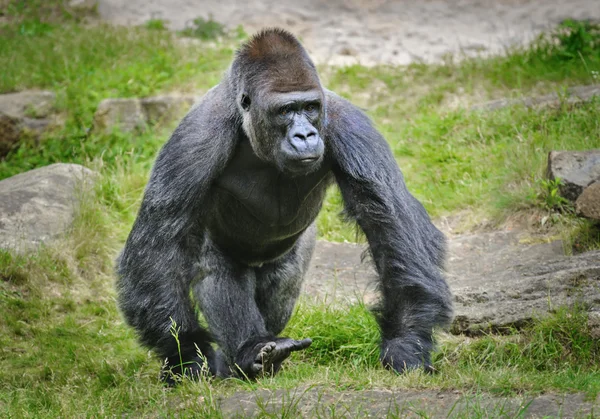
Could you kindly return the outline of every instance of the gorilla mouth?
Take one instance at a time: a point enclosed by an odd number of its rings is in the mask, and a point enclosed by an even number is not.
[[[301,174],[305,174],[313,172],[319,168],[321,160],[321,156],[317,156],[299,157],[297,158],[287,160],[287,164],[284,164],[285,170],[296,175]]]

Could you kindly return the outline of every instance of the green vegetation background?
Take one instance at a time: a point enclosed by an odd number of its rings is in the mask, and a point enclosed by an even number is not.
[[[157,380],[160,363],[136,343],[134,333],[123,324],[114,302],[112,262],[134,219],[153,159],[173,127],[155,126],[136,134],[92,132],[93,111],[102,99],[112,97],[142,97],[170,91],[201,92],[218,83],[237,45],[245,36],[241,28],[231,32],[210,19],[198,19],[182,34],[169,33],[159,19],[135,28],[113,27],[81,16],[58,0],[29,2],[9,0],[0,25],[0,94],[28,89],[50,89],[57,94],[56,110],[62,122],[39,142],[26,142],[0,162],[0,179],[54,162],[76,162],[100,172],[97,188],[84,198],[73,231],[58,243],[25,257],[0,250],[0,417],[145,416],[220,416],[216,397],[243,390],[321,385],[336,389],[394,388],[451,389],[499,394],[534,394],[546,391],[582,391],[594,398],[600,389],[600,344],[591,338],[583,309],[558,309],[552,317],[539,320],[524,330],[469,338],[440,334],[440,346],[434,357],[438,374],[426,375],[416,371],[404,376],[396,376],[378,367],[378,330],[366,306],[315,306],[304,301],[298,308],[286,333],[296,337],[312,336],[314,344],[308,351],[294,355],[280,375],[250,383],[233,380],[186,383],[174,390],[164,388]],[[470,111],[469,106],[491,99],[558,92],[564,98],[567,86],[600,83],[600,27],[588,22],[567,21],[554,31],[539,38],[530,47],[507,50],[503,57],[448,59],[441,65],[414,64],[407,67],[373,67],[320,68],[324,85],[365,108],[389,142],[411,190],[434,217],[458,217],[457,230],[468,231],[483,223],[494,226],[516,217],[531,220],[537,230],[566,240],[568,251],[600,247],[598,227],[573,217],[571,207],[556,195],[557,184],[543,180],[548,150],[600,148],[600,100],[530,109],[518,105],[492,112]],[[340,221],[341,199],[333,189],[319,218],[320,237],[336,241],[359,241],[355,228]],[[198,37],[197,43],[180,41],[182,35]],[[293,409],[277,415],[294,417]]]

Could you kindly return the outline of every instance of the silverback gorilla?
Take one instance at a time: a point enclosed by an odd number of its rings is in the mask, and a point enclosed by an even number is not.
[[[127,322],[137,330],[141,342],[167,361],[162,378],[172,384],[174,375],[198,376],[203,368],[218,376],[236,375],[252,379],[264,373],[275,373],[291,352],[307,348],[312,341],[277,337],[289,320],[315,245],[315,224],[327,187],[335,181],[339,185],[345,204],[345,213],[365,233],[380,281],[381,303],[375,311],[381,331],[381,364],[398,372],[419,367],[431,370],[432,328],[448,324],[452,314],[450,292],[442,273],[445,248],[445,237],[433,226],[424,208],[408,191],[387,143],[358,108],[321,86],[314,64],[295,36],[278,28],[259,32],[239,49],[222,82],[209,91],[181,122],[157,157],[136,221],[117,263],[119,305]],[[199,324],[195,306],[200,309],[208,324],[210,332]],[[171,334],[172,320],[179,326],[178,343]]]

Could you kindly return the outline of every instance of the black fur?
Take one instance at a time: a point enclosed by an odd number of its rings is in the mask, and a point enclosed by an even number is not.
[[[141,342],[168,361],[165,380],[171,367],[174,373],[195,376],[204,368],[217,375],[235,374],[252,378],[263,373],[275,373],[290,353],[307,347],[311,341],[277,337],[289,320],[314,248],[316,218],[328,186],[335,180],[343,193],[347,215],[356,221],[366,235],[380,279],[382,301],[377,314],[382,333],[381,360],[384,366],[399,371],[420,366],[431,370],[432,328],[449,324],[452,312],[450,293],[442,274],[445,238],[432,224],[422,205],[409,193],[387,143],[358,108],[321,87],[315,67],[294,36],[281,30],[264,30],[241,48],[223,80],[186,116],[160,152],[151,175],[137,219],[117,264],[119,304],[128,323],[138,331]],[[193,306],[199,306],[220,349],[215,353],[210,335],[198,323]],[[179,328],[179,348],[170,332],[173,320]]]

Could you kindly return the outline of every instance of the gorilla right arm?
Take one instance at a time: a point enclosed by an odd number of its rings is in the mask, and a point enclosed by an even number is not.
[[[408,190],[394,156],[386,140],[373,126],[367,116],[358,108],[332,92],[328,92],[328,124],[327,142],[330,147],[334,161],[333,171],[343,197],[347,215],[355,220],[367,237],[369,248],[379,276],[382,301],[377,311],[382,338],[380,359],[383,365],[398,372],[422,366],[428,371],[433,371],[429,354],[433,347],[433,328],[448,325],[452,318],[452,297],[443,273],[443,266],[445,259],[445,237],[432,223],[426,211]]]
[[[206,195],[212,183],[225,167],[234,152],[241,124],[235,105],[235,98],[231,98],[226,85],[219,85],[209,91],[199,104],[188,113],[160,152],[151,174],[137,218],[117,263],[119,305],[127,322],[137,330],[142,343],[156,351],[159,356],[168,359],[170,366],[181,364],[179,360],[197,362],[190,367],[192,373],[197,373],[202,362],[196,353],[196,345],[208,360],[211,371],[215,373],[214,356],[208,332],[199,325],[189,297],[190,284],[197,272],[193,261],[202,243],[203,232],[202,219]],[[180,348],[169,330],[173,320],[178,325]]]

